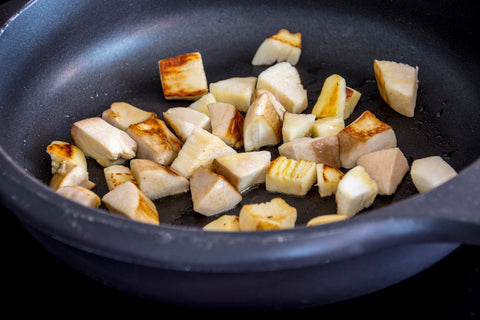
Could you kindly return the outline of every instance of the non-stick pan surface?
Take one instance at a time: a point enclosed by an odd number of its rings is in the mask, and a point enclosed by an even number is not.
[[[30,231],[49,249],[86,273],[132,293],[169,302],[200,306],[270,306],[275,308],[313,305],[342,300],[389,285],[421,270],[450,252],[458,242],[478,243],[478,208],[476,179],[480,177],[477,147],[480,115],[477,111],[479,62],[477,57],[478,41],[475,35],[478,4],[467,2],[463,4],[404,1],[360,3],[345,1],[251,3],[239,1],[202,2],[114,1],[32,1],[5,26],[0,38],[0,62],[5,76],[0,81],[2,201],[15,212]],[[69,140],[69,128],[74,121],[98,115],[114,101],[124,101],[159,114],[168,107],[189,105],[185,102],[168,102],[163,98],[157,64],[158,59],[193,51],[201,51],[209,82],[235,76],[257,75],[263,68],[250,66],[251,57],[263,39],[282,28],[302,33],[303,49],[298,69],[313,106],[326,76],[336,72],[345,77],[350,86],[362,92],[362,98],[352,118],[368,109],[393,127],[397,134],[398,144],[409,160],[431,155],[441,155],[462,175],[427,195],[418,196],[408,176],[393,197],[378,197],[372,209],[346,222],[315,228],[303,227],[310,217],[335,211],[333,199],[320,199],[314,189],[305,197],[289,197],[288,201],[299,210],[298,228],[286,231],[236,234],[204,233],[200,229],[209,219],[194,213],[187,194],[159,200],[162,226],[149,226],[109,214],[105,211],[86,209],[54,194],[46,185],[51,176],[45,148],[51,140]],[[420,66],[420,86],[415,118],[405,118],[392,111],[379,97],[373,73],[373,59],[395,60]],[[248,191],[243,203],[269,200],[274,196],[260,187]],[[102,169],[91,160],[89,167],[100,194],[105,192]],[[236,287],[236,299],[225,291]],[[132,277],[131,269],[141,269]],[[317,286],[305,288],[313,281]]]

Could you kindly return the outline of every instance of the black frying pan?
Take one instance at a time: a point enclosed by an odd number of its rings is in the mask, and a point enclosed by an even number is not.
[[[254,3],[241,1],[198,3],[143,1],[133,4],[121,1],[36,1],[30,3],[5,26],[0,37],[0,62],[4,76],[0,80],[1,148],[1,200],[47,248],[76,268],[112,286],[137,295],[165,302],[190,306],[282,309],[318,305],[343,300],[385,287],[408,277],[444,257],[461,243],[478,244],[480,240],[476,181],[480,175],[477,147],[480,113],[476,111],[478,74],[477,3],[381,2],[359,3],[344,1]],[[334,210],[332,199],[319,200],[315,189],[305,197],[288,199],[301,212],[294,230],[233,234],[204,233],[199,228],[210,220],[194,213],[186,195],[160,200],[162,226],[143,225],[102,211],[84,208],[53,193],[46,185],[50,178],[49,159],[43,150],[52,139],[68,139],[69,128],[74,121],[99,114],[114,101],[125,101],[142,108],[160,113],[168,107],[188,104],[184,102],[166,102],[163,98],[156,64],[159,59],[191,51],[202,52],[209,82],[233,76],[257,75],[263,68],[250,66],[251,57],[261,41],[281,28],[303,33],[303,52],[298,68],[312,104],[318,95],[325,77],[332,73],[342,74],[350,85],[364,94],[352,118],[368,108],[396,130],[399,145],[410,160],[430,155],[441,155],[460,173],[458,177],[428,194],[418,195],[407,176],[395,196],[378,198],[371,208],[352,219],[337,224],[308,228],[303,225],[311,217]],[[420,85],[416,117],[409,119],[396,115],[379,97],[374,80],[372,63],[374,58],[398,60],[420,67]],[[248,192],[243,202],[263,201],[274,197],[260,187]],[[90,162],[91,177],[102,177],[101,168]],[[98,193],[106,191],[99,178]]]

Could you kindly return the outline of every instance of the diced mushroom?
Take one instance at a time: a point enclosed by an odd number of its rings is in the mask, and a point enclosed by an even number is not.
[[[394,110],[400,114],[409,117],[413,117],[415,111],[418,83],[418,67],[413,67],[403,63],[381,60],[374,60],[374,72],[380,94],[383,100]]]
[[[340,167],[339,141],[337,136],[329,136],[325,137],[316,137],[318,138],[309,137],[299,138],[283,144],[278,147],[279,154],[291,159],[299,160],[301,159],[315,162],[316,163],[323,163],[336,168]]]
[[[131,159],[130,164],[131,170],[138,184],[139,189],[149,198],[153,200],[164,197],[176,194],[184,193],[189,190],[189,180],[179,174],[168,166],[162,165],[147,159]]]
[[[234,105],[228,103],[216,102],[208,105],[212,130],[212,134],[219,137],[230,147],[239,148],[243,145],[243,132],[244,118],[243,116]]]
[[[337,213],[347,215],[349,218],[355,215],[363,209],[370,207],[373,203],[378,193],[378,188],[376,183],[368,174],[362,166],[356,166],[355,167],[346,172],[342,179],[339,181],[335,197],[337,208]]]
[[[309,190],[310,190],[316,181],[316,166],[315,162],[301,159],[299,160],[289,159],[283,156],[279,156],[271,162],[266,177],[266,190],[270,192],[278,192],[286,194],[301,196],[306,195]]]
[[[282,140],[282,121],[276,109],[266,93],[258,95],[250,107],[245,117],[243,129],[243,141],[245,152],[254,151],[259,149],[264,146],[276,145]]]
[[[176,157],[182,146],[182,142],[168,127],[165,122],[159,119],[151,119],[129,126],[126,132],[134,139],[138,145],[137,158],[148,159],[164,165],[169,165]]]
[[[390,195],[394,194],[398,186],[409,169],[408,161],[404,155],[398,147],[385,149],[363,155],[357,159],[357,165],[362,166],[373,180],[377,183],[379,195]]]
[[[214,95],[212,93],[208,93],[203,96],[197,100],[191,103],[188,107],[195,110],[203,113],[208,116],[209,116],[208,104],[211,103],[217,102]]]
[[[254,96],[254,100],[258,97],[263,94],[266,94],[281,120],[283,121],[284,117],[284,114],[287,112],[285,108],[280,102],[275,95],[270,92],[270,91],[263,89],[257,89]]]
[[[316,119],[312,127],[312,137],[323,137],[336,135],[345,128],[345,120],[341,117],[328,117],[324,118]]]
[[[181,139],[184,143],[195,127],[200,127],[208,131],[212,130],[211,129],[211,124],[209,116],[199,111],[186,107],[173,107],[162,113],[166,122],[174,131],[177,137]]]
[[[291,206],[281,198],[275,198],[268,202],[248,204],[243,206],[239,214],[240,231],[274,230],[293,228],[295,225],[297,217],[297,211],[295,207]]]
[[[238,153],[218,137],[207,131],[201,128],[195,128],[192,133],[187,139],[177,156],[170,166],[177,172],[188,179],[190,178],[194,171],[201,166],[204,166],[209,169],[212,169],[214,159],[225,155]]]
[[[229,215],[225,214],[205,225],[202,229],[206,231],[220,231],[227,232],[236,231],[240,231],[239,218],[238,216],[234,215]]]
[[[67,186],[79,186],[84,187],[88,189],[93,189],[96,185],[95,183],[89,180],[89,175],[87,171],[81,167],[74,164],[66,161],[62,161],[56,173],[55,173],[50,181],[49,185],[52,189],[56,190],[62,187]]]
[[[130,104],[123,102],[115,102],[111,104],[110,109],[105,110],[102,114],[102,118],[109,123],[114,126],[122,130],[126,130],[131,124],[133,124],[145,121],[145,120],[157,118],[157,115],[153,112],[148,112],[134,106]]]
[[[130,168],[124,165],[112,165],[104,168],[104,175],[108,190],[112,190],[119,185],[125,182],[129,181],[137,185],[137,183]]]
[[[46,151],[49,155],[51,159],[51,170],[52,174],[55,174],[60,166],[60,164],[64,161],[77,165],[87,171],[87,163],[85,155],[81,149],[71,143],[62,141],[53,141],[47,146]]]
[[[257,80],[257,89],[265,89],[273,94],[285,108],[288,112],[295,113],[302,113],[308,106],[307,90],[305,90],[302,84],[300,76],[297,69],[288,62],[280,62],[268,68],[260,73]]]
[[[165,99],[170,100],[176,99],[185,100],[196,100],[198,99],[208,92],[208,85],[201,54],[198,52],[194,52],[163,59],[159,61],[160,78]]]
[[[345,174],[340,170],[340,169],[326,165],[322,163],[318,163],[316,167],[317,171],[317,182],[319,194],[322,197],[327,197],[335,194],[337,190],[338,184]]]
[[[288,62],[294,66],[298,63],[301,53],[301,33],[292,33],[286,29],[281,29],[279,32],[265,39],[258,48],[252,60],[252,65],[256,66],[265,65],[271,65],[278,62]]]
[[[284,116],[282,128],[282,139],[284,143],[291,141],[298,138],[309,137],[312,135],[312,131],[313,125],[315,121],[315,115],[311,114],[299,113],[301,114],[285,112]]]
[[[341,214],[325,214],[327,215],[323,215],[315,217],[309,220],[306,225],[308,227],[319,225],[327,224],[341,221],[345,220],[349,218],[347,215]]]
[[[397,146],[397,142],[395,133],[391,126],[379,120],[374,114],[367,110],[355,120],[341,131],[338,134],[340,150],[340,159],[342,167],[349,169],[355,166],[358,157],[367,153],[384,149],[396,147]]]
[[[216,158],[213,163],[213,171],[225,177],[231,184],[235,186],[238,191],[241,192],[252,186],[265,183],[266,175],[271,159],[271,153],[268,151],[253,151],[251,152],[244,152],[225,156]]]
[[[223,176],[215,173],[203,166],[200,166],[192,175],[190,179],[190,188],[194,211],[206,216],[211,216],[231,209],[237,205],[242,199],[242,195],[237,191],[235,187],[228,182]]]
[[[346,89],[346,98],[344,114],[344,120],[348,119],[350,117],[358,103],[361,97],[361,93],[358,91],[354,89],[347,86]]]
[[[210,93],[214,95],[216,102],[228,103],[233,105],[241,112],[247,112],[248,109],[253,99],[255,91],[257,79],[256,77],[234,77],[211,83],[209,86]]]
[[[146,223],[155,224],[159,224],[159,218],[157,210],[154,203],[140,191],[138,187],[131,182],[125,182],[107,193],[103,196],[102,201],[110,212],[120,214],[130,219]]]
[[[71,128],[71,134],[74,144],[82,150],[86,156],[93,158],[101,165],[105,167],[116,164],[121,164],[136,156],[137,144],[126,132],[115,127],[99,117],[93,117],[75,122]]]
[[[346,83],[345,79],[337,74],[333,74],[326,78],[322,88],[319,96],[312,110],[312,114],[316,115],[316,118],[335,117],[339,117],[344,118],[346,98]]]
[[[95,193],[87,188],[75,185],[76,186],[63,186],[56,190],[57,193],[71,200],[86,206],[88,207],[97,208],[101,205],[101,200],[99,196]]]
[[[413,160],[410,173],[414,184],[418,191],[418,192],[423,193],[431,190],[441,185],[457,176],[457,172],[445,160],[439,156],[430,156],[424,158]]]

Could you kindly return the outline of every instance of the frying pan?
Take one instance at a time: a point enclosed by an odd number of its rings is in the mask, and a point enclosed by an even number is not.
[[[254,309],[294,309],[333,303],[375,291],[403,280],[437,262],[463,243],[480,245],[479,190],[480,166],[477,143],[480,133],[480,113],[476,111],[479,77],[477,3],[468,0],[452,3],[445,1],[371,1],[367,3],[343,0],[331,1],[282,1],[268,2],[222,1],[197,2],[183,1],[67,1],[40,0],[29,2],[2,27],[0,38],[0,114],[2,120],[0,150],[0,200],[46,248],[76,269],[114,288],[145,298],[188,307]],[[394,128],[400,147],[409,160],[439,154],[460,173],[456,178],[425,194],[417,194],[408,174],[394,196],[377,198],[373,206],[349,220],[322,226],[306,227],[305,222],[315,215],[335,212],[334,199],[320,199],[315,189],[303,197],[285,197],[299,212],[297,227],[287,230],[236,233],[206,232],[200,228],[212,219],[194,213],[188,195],[172,196],[158,201],[161,223],[157,226],[132,221],[101,209],[87,208],[61,197],[49,189],[50,161],[44,149],[53,140],[69,140],[69,128],[74,121],[101,114],[114,101],[124,101],[159,114],[168,107],[189,105],[184,101],[168,102],[163,98],[157,65],[159,59],[193,51],[201,51],[209,83],[233,76],[258,75],[264,68],[251,66],[250,61],[261,40],[283,28],[302,33],[303,49],[298,68],[312,106],[327,75],[337,73],[346,78],[348,85],[363,93],[352,119],[367,109]],[[415,118],[408,118],[397,115],[380,99],[373,74],[373,59],[396,60],[420,67],[420,85]],[[89,170],[99,195],[106,191],[102,170],[89,158]],[[245,193],[243,203],[265,201],[277,196],[257,187]]]

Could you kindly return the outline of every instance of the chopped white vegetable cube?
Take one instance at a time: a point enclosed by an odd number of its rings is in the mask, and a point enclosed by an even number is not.
[[[284,156],[280,156],[272,161],[271,161],[270,166],[267,172],[266,181],[266,191],[275,192],[301,196],[306,195],[307,193],[312,187],[316,181],[316,166],[315,162],[301,159],[299,160],[289,159]]]
[[[307,90],[305,90],[302,84],[300,76],[297,69],[288,62],[280,62],[268,68],[260,73],[257,80],[257,89],[264,89],[272,93],[284,107],[288,112],[295,113],[302,113],[308,106]]]
[[[271,65],[278,62],[288,62],[293,65],[298,63],[301,53],[301,33],[292,33],[286,29],[282,29],[277,33],[265,39],[258,48],[252,60],[252,65],[258,66],[263,65]]]
[[[335,197],[337,206],[337,214],[344,214],[350,217],[354,216],[363,209],[370,207],[373,203],[378,193],[378,188],[376,183],[368,174],[362,166],[355,166],[355,167],[346,172],[342,179],[339,181]]]
[[[395,133],[391,126],[379,120],[374,114],[367,110],[354,121],[338,133],[340,148],[340,159],[342,167],[349,169],[355,166],[358,158],[362,155],[375,151],[395,147],[397,146],[397,142]]]
[[[315,115],[311,114],[299,113],[295,113],[285,112],[284,115],[282,130],[282,138],[284,143],[291,141],[298,138],[309,137],[312,135],[312,128],[315,121]]]
[[[237,205],[242,199],[242,195],[237,191],[235,187],[228,182],[224,177],[211,171],[203,166],[201,166],[194,171],[190,179],[190,186],[194,212],[207,216],[211,216],[231,209]]]
[[[268,202],[248,204],[243,206],[239,214],[240,231],[273,230],[292,228],[294,228],[297,217],[297,212],[296,208],[291,206],[281,198],[275,198]]]
[[[206,231],[222,231],[227,232],[236,231],[240,231],[239,217],[235,215],[229,215],[225,214],[205,225],[202,229]]]
[[[210,93],[214,95],[216,102],[228,103],[233,105],[241,112],[246,112],[253,100],[257,81],[257,77],[234,77],[211,83],[209,84]]]
[[[410,173],[414,184],[418,191],[422,193],[429,191],[434,188],[439,186],[453,178],[457,175],[457,172],[444,160],[439,156],[431,156],[425,158],[417,159],[412,162]]]
[[[406,64],[390,61],[378,60],[374,60],[374,71],[379,91],[382,98],[391,108],[400,114],[409,117],[413,117],[415,111],[418,83],[418,67],[413,67]]]
[[[198,52],[194,52],[164,59],[158,61],[162,86],[165,99],[170,100],[176,99],[187,100],[196,100],[198,99],[208,92],[208,85],[201,54]]]

